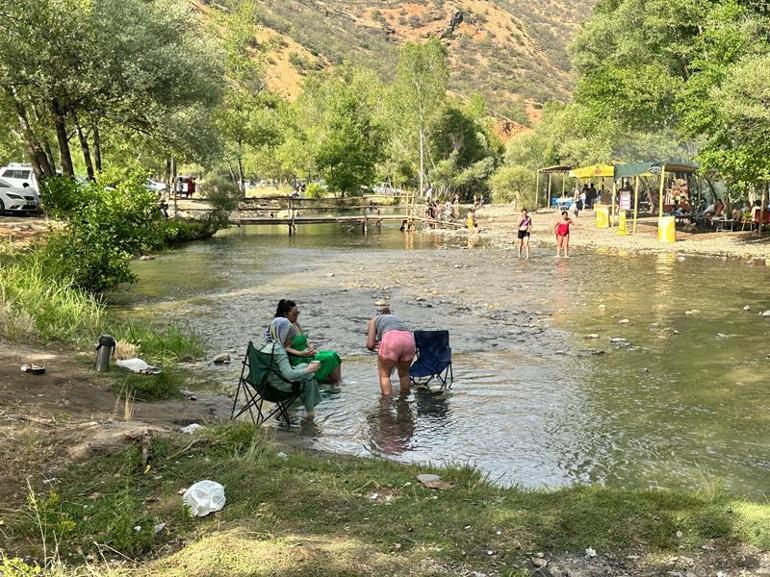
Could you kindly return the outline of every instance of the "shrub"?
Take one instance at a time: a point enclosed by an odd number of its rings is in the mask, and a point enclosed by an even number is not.
[[[513,203],[520,208],[525,208],[533,206],[535,198],[536,177],[532,170],[523,166],[516,165],[512,166],[503,166],[496,171],[490,180],[493,202],[498,203]]]
[[[161,215],[158,209],[156,195],[145,188],[143,175],[135,174],[120,179],[114,187],[100,182],[81,184],[71,179],[57,178],[48,181],[42,191],[43,206],[50,215],[64,222],[64,226],[52,235],[40,254],[47,277],[70,279],[74,285],[89,292],[100,292],[135,279],[128,266],[133,255],[159,244]]]
[[[321,184],[316,182],[312,182],[306,186],[306,194],[307,198],[322,198],[326,196],[327,192],[326,188]]]

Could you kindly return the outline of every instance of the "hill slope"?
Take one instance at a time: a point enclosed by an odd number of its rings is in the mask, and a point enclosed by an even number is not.
[[[312,69],[349,61],[376,69],[387,79],[394,73],[399,45],[407,41],[420,41],[432,35],[443,36],[449,53],[452,68],[451,89],[458,94],[482,93],[496,112],[505,114],[520,106],[524,99],[537,102],[566,98],[570,93],[573,80],[569,71],[566,45],[579,25],[588,15],[595,0],[414,0],[407,2],[384,0],[257,0],[260,42],[276,42],[269,61],[268,74],[271,87],[291,96],[296,94],[303,76]],[[219,5],[212,0],[202,0],[208,9],[226,9],[232,0],[221,0]]]

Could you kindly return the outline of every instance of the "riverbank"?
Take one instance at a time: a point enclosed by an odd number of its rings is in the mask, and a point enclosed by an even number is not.
[[[579,226],[573,228],[570,237],[570,247],[602,251],[645,253],[671,253],[715,257],[739,258],[751,260],[756,264],[765,264],[766,260],[770,261],[770,233],[759,236],[750,232],[688,232],[678,229],[676,233],[677,242],[668,244],[660,243],[657,238],[657,220],[654,216],[638,220],[637,233],[619,236],[616,228],[597,229],[594,211],[584,211],[575,220]],[[476,212],[483,236],[495,247],[509,246],[516,240],[515,232],[520,213],[511,205],[488,205]],[[534,246],[555,247],[553,227],[558,217],[558,211],[554,209],[541,209],[532,215],[533,227],[531,242]],[[630,232],[633,224],[630,220],[628,224]]]
[[[375,574],[394,576],[489,576],[534,575],[607,576],[672,574],[691,575],[731,575],[766,574],[770,568],[767,506],[733,499],[716,490],[706,493],[646,492],[584,486],[555,491],[502,489],[472,469],[426,467],[300,451],[277,445],[267,432],[238,424],[205,429],[191,437],[149,428],[126,449],[61,469],[37,495],[37,506],[3,510],[5,553],[41,556],[39,518],[44,519],[45,538],[58,543],[58,554],[49,558],[52,575],[76,575],[88,570],[90,575],[221,576],[359,576]],[[224,484],[227,500],[224,510],[204,519],[193,519],[184,514],[179,491],[204,478]],[[437,473],[447,483],[442,490],[423,487],[416,478],[421,473]]]

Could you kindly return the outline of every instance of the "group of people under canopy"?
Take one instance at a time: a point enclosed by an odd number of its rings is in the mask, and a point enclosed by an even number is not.
[[[294,383],[299,383],[300,397],[309,418],[314,417],[315,406],[321,401],[320,384],[328,384],[333,391],[339,391],[342,383],[341,358],[336,351],[316,349],[309,341],[298,321],[301,310],[293,300],[280,299],[274,317],[264,334],[263,342],[258,351],[270,354],[275,364],[275,371],[268,372],[267,381],[270,386],[285,392],[290,392]],[[388,301],[376,301],[377,312],[368,322],[366,346],[370,351],[378,351],[378,372],[381,391],[384,396],[392,394],[391,376],[395,369],[398,375],[401,395],[410,393],[409,368],[416,354],[416,347],[413,334],[399,318],[392,313]]]
[[[597,165],[575,168],[568,166],[557,166],[540,169],[537,174],[547,174],[550,191],[551,175],[562,173],[562,197],[554,200],[561,209],[566,203],[576,213],[599,202],[608,206],[612,215],[620,211],[632,211],[635,220],[639,214],[674,216],[694,226],[699,225],[710,227],[716,222],[751,223],[754,230],[763,222],[770,222],[770,210],[762,210],[762,203],[758,199],[751,202],[744,200],[731,203],[727,201],[725,191],[719,191],[719,184],[697,175],[698,165],[680,161],[651,162]],[[571,198],[565,195],[565,183],[568,176],[578,181]],[[601,188],[596,189],[595,180]]]

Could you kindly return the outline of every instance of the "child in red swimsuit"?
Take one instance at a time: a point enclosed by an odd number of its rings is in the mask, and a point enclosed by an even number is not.
[[[560,257],[563,248],[564,257],[569,259],[569,243],[570,225],[581,226],[570,218],[568,212],[565,210],[561,212],[561,216],[553,228],[556,236],[557,246],[556,251],[556,256]]]

